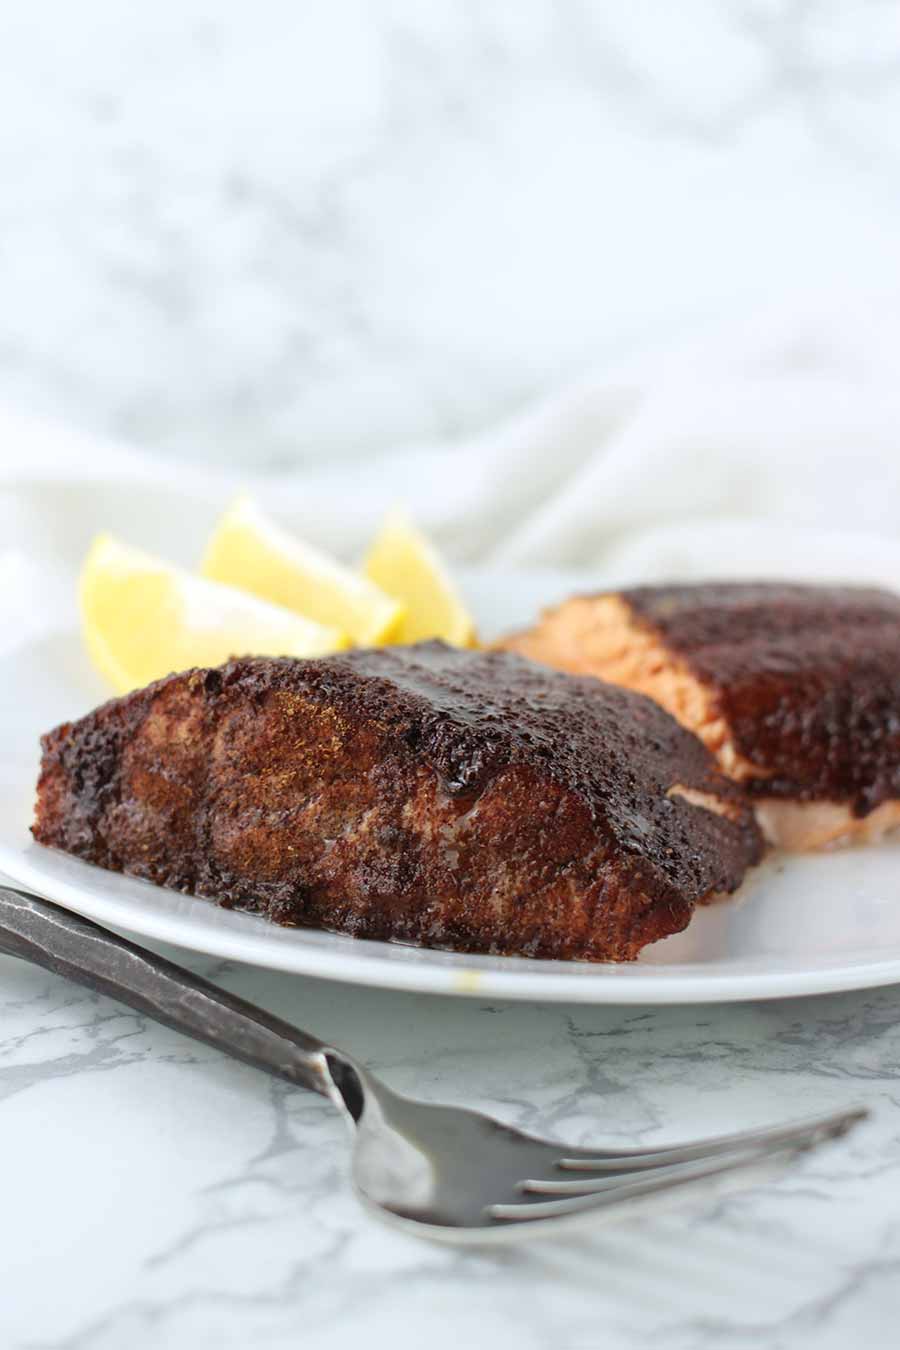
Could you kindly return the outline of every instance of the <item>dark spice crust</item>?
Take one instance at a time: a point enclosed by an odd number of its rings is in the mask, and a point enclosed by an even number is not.
[[[654,630],[712,692],[739,752],[768,775],[745,783],[746,791],[756,796],[845,803],[861,818],[887,800],[900,797],[900,597],[878,589],[774,583],[712,583],[635,588],[620,593],[636,620]]]
[[[645,943],[684,928],[696,903],[737,887],[761,848],[755,824],[735,787],[720,775],[702,744],[649,699],[625,690],[548,671],[507,653],[473,653],[430,643],[310,661],[245,657],[218,669],[171,676],[45,735],[34,836],[97,864],[289,923],[318,926],[362,936],[468,950],[594,960],[633,958]],[[728,817],[666,794],[676,784],[715,796]]]

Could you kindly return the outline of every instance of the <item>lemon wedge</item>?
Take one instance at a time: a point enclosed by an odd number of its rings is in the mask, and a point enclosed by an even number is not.
[[[219,521],[208,544],[201,570],[205,577],[234,586],[321,623],[339,626],[357,645],[377,645],[393,638],[403,617],[403,606],[373,583],[290,534],[267,517],[250,498],[241,497],[229,508]]]
[[[394,641],[409,643],[436,637],[456,646],[473,646],[476,638],[474,624],[440,558],[431,544],[402,511],[393,511],[387,517],[368,554],[363,567],[365,576],[405,605],[405,614]]]
[[[174,670],[217,665],[234,655],[283,655],[311,658],[348,647],[348,638],[336,628],[323,626],[239,591],[195,576],[152,556],[124,544],[106,533],[95,538],[82,568],[79,591],[84,640],[94,666],[121,692],[130,691]]]

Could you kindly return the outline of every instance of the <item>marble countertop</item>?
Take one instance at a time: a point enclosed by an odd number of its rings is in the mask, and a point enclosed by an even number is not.
[[[182,955],[178,957],[237,992],[348,1048],[403,1091],[466,1103],[571,1141],[660,1142],[862,1102],[874,1113],[852,1136],[808,1155],[782,1176],[724,1196],[685,1198],[678,1209],[512,1247],[462,1251],[433,1245],[387,1228],[361,1210],[350,1189],[344,1125],[325,1101],[268,1079],[102,998],[11,958],[0,958],[0,1154],[3,1158],[3,1234],[0,1240],[0,1344],[8,1350],[195,1350],[199,1347],[420,1347],[492,1346],[498,1350],[695,1349],[845,1350],[851,1345],[894,1346],[900,1297],[900,991],[894,989],[767,1004],[655,1009],[499,1005],[346,988]]]
[[[840,290],[879,292],[895,272],[900,213],[900,37],[893,3],[839,4],[832,0],[642,0],[498,0],[488,5],[446,0],[257,0],[160,0],[146,6],[49,0],[0,10],[0,399],[176,457],[275,468],[316,457],[351,457],[399,445],[451,440],[482,428],[596,364],[761,305]]]
[[[464,6],[457,0],[330,0],[298,6],[291,0],[160,0],[151,6],[49,3],[0,9],[0,399],[173,457],[265,469],[454,438],[486,424],[588,367],[745,308],[840,286],[862,295],[895,273],[900,216],[900,50],[894,5],[841,6],[830,0],[699,0],[687,6],[542,0]],[[838,1350],[896,1345],[900,1300],[900,989],[736,1007],[633,1009],[504,1006],[352,989],[179,956],[225,985],[344,1046],[402,1090],[476,1106],[573,1141],[659,1142],[863,1102],[874,1116],[849,1138],[805,1158],[780,1179],[658,1216],[503,1250],[455,1252],[388,1230],[362,1211],[349,1188],[344,1126],[323,1100],[290,1090],[107,1001],[0,956],[0,1148],[4,1223],[0,1240],[1,1350],[254,1350],[258,1347],[539,1350]]]

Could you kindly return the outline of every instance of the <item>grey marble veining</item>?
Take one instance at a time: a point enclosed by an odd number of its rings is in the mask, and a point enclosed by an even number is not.
[[[502,1249],[455,1251],[390,1230],[360,1209],[348,1185],[345,1128],[325,1101],[286,1087],[101,999],[9,958],[0,958],[0,1155],[4,1160],[0,1345],[58,1350],[313,1344],[317,1347],[486,1345],[555,1350],[766,1346],[842,1350],[848,1345],[892,1346],[900,1300],[900,992],[893,990],[722,1008],[606,1009],[497,1005],[352,989],[193,958],[188,962],[243,994],[348,1048],[405,1091],[479,1106],[569,1140],[664,1141],[863,1101],[874,1116],[854,1134],[747,1190],[683,1199],[677,1209]]]
[[[861,293],[895,274],[900,210],[900,37],[895,3],[759,0],[587,4],[584,0],[374,0],[159,1],[151,6],[40,0],[0,7],[0,399],[124,437],[170,456],[268,467],[462,435],[587,367],[718,316],[836,285]],[[275,1083],[108,1002],[10,959],[0,957],[0,1348],[7,1350],[247,1350],[265,1347],[565,1350],[842,1350],[896,1345],[900,1289],[900,989],[725,1008],[618,1009],[506,1006],[350,989],[181,956],[177,958],[355,1052],[404,1091],[471,1104],[575,1142],[672,1140],[862,1101],[874,1116],[853,1135],[750,1190],[688,1201],[677,1211],[507,1249],[455,1252],[390,1231],[362,1211],[349,1189],[344,1128],[325,1102]]]
[[[42,0],[0,9],[0,398],[177,456],[275,467],[318,456],[352,455],[474,431],[592,365],[712,320],[797,294],[879,290],[895,271],[900,205],[900,29],[893,0],[697,0],[673,6],[665,0],[498,0],[486,5],[447,0],[260,0],[161,0],[150,6]]]

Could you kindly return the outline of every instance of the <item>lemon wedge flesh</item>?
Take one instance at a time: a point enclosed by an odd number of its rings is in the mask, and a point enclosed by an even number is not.
[[[411,643],[430,638],[440,638],[455,646],[472,646],[476,640],[474,624],[439,556],[429,541],[402,512],[396,511],[388,515],[368,554],[363,569],[368,578],[405,605],[405,614],[394,641]]]
[[[220,519],[209,542],[201,568],[203,576],[250,592],[263,599],[283,606],[320,623],[339,627],[358,645],[369,646],[392,640],[403,617],[403,606],[372,582],[298,539],[268,518],[249,498],[239,498]]]
[[[120,692],[127,692],[173,671],[219,664],[234,655],[284,655],[310,658],[346,648],[349,640],[339,629],[318,624],[237,590],[204,580],[102,533],[94,540],[81,571],[79,595],[85,644],[94,666]]]

